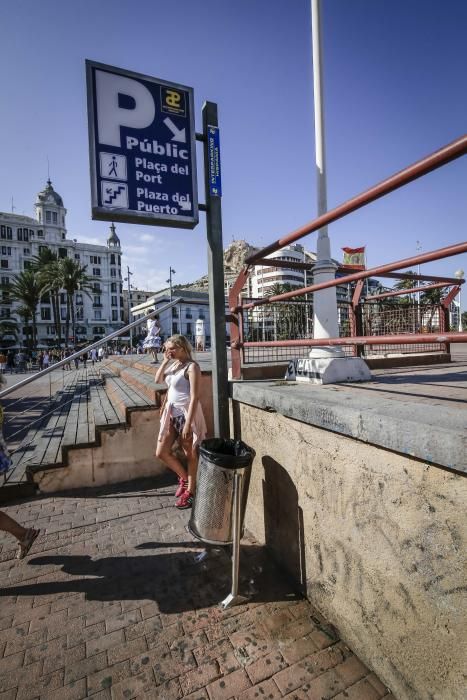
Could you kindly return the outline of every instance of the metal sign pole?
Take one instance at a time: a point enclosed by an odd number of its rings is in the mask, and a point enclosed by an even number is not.
[[[233,511],[232,515],[233,521],[232,565],[232,576],[231,593],[222,601],[220,605],[224,609],[241,604],[247,600],[247,598],[238,594],[239,561],[240,555],[241,523],[241,505],[244,476],[239,472],[235,472],[233,479]]]
[[[225,307],[224,270],[222,232],[221,201],[220,194],[216,194],[217,188],[212,185],[213,170],[216,166],[213,162],[215,154],[212,145],[213,139],[209,134],[213,132],[218,133],[218,125],[217,104],[210,102],[204,102],[202,113],[203,122],[206,211],[206,221],[208,248],[208,268],[209,290],[211,345],[213,405],[214,413],[214,433],[216,437],[229,438],[228,374],[227,361]]]

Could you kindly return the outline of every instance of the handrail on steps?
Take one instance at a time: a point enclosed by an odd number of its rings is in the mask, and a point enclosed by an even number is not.
[[[40,371],[1,391],[0,392],[0,400],[22,387],[33,382],[79,357],[84,353],[96,348],[123,334],[129,330],[138,326],[147,321],[148,318],[158,315],[182,301],[182,297],[178,297],[158,308],[151,313],[144,316],[97,341],[85,347],[45,369]]]

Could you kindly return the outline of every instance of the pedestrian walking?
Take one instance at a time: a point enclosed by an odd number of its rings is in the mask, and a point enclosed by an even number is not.
[[[150,351],[153,357],[153,363],[157,363],[157,354],[161,347],[161,340],[160,336],[161,330],[159,319],[157,315],[153,318],[147,318],[147,334],[143,342],[143,349]],[[147,312],[150,314],[153,313],[155,309],[151,309]]]
[[[98,350],[98,356],[99,362],[103,360],[104,358],[104,350],[103,346],[100,346]]]
[[[84,368],[88,367],[87,366],[88,357],[88,353],[86,352],[84,352],[81,356],[81,358],[83,362]]]
[[[168,387],[165,404],[161,412],[160,427],[156,451],[156,456],[167,464],[169,468],[177,474],[179,483],[176,493],[176,507],[180,509],[191,508],[195,493],[198,462],[198,446],[206,434],[206,425],[200,401],[201,370],[193,358],[191,345],[183,335],[176,334],[169,337],[164,346],[164,358],[155,376],[156,383],[166,383]],[[172,447],[177,439],[187,459],[187,470],[172,452]]]
[[[26,528],[21,525],[15,520],[2,511],[0,511],[0,530],[7,532],[12,535],[17,539],[18,545],[16,556],[17,559],[22,559],[27,555],[32,545],[40,533],[40,529]],[[2,430],[3,424],[3,410],[0,405],[0,475],[5,475],[11,467],[12,463],[8,449],[4,439]]]
[[[97,363],[98,357],[97,349],[93,348],[91,351],[91,359],[92,365],[93,367],[96,361]]]
[[[42,362],[42,367],[43,369],[47,369],[49,367],[50,361],[50,357],[48,352],[47,350],[43,353]]]
[[[7,357],[3,351],[1,351],[0,354],[0,372],[3,374],[5,372],[7,364]]]

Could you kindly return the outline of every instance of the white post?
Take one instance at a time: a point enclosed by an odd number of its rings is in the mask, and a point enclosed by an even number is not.
[[[459,287],[459,296],[458,294],[459,302],[458,327],[458,332],[462,332],[462,318],[461,295],[461,284]],[[454,276],[460,281],[464,276],[464,269],[460,269],[455,272]]]
[[[327,212],[327,193],[324,118],[324,105],[322,85],[322,58],[320,20],[320,0],[311,0],[312,18],[313,80],[314,96],[316,168],[317,183],[318,217]],[[321,338],[338,337],[339,333],[338,324],[336,287],[315,292],[313,301],[314,307],[314,338]],[[330,241],[328,236],[327,225],[319,230],[317,242],[317,261],[313,269],[313,280],[315,284],[327,281],[335,278],[336,266],[331,257]],[[325,348],[325,355],[342,355],[342,351]],[[321,348],[318,351],[321,357],[323,353]]]

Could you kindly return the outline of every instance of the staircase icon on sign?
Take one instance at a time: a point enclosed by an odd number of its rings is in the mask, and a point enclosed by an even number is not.
[[[101,183],[101,193],[102,205],[108,208],[128,208],[128,189],[126,184],[103,180]]]

